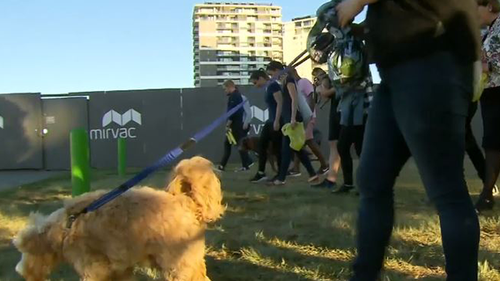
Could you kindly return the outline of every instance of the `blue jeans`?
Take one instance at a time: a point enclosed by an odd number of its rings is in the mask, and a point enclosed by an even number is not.
[[[389,242],[394,222],[394,184],[404,164],[413,156],[430,200],[436,207],[440,220],[448,281],[477,281],[477,270],[479,239],[479,222],[464,179],[463,169],[465,146],[465,125],[472,86],[472,69],[456,63],[452,55],[444,52],[437,53],[386,69],[381,70],[382,83],[374,98],[368,120],[358,174],[358,184],[361,192],[357,240],[358,256],[354,263],[354,276],[351,281],[376,281],[382,268],[386,248]]]
[[[316,175],[315,171],[304,147],[301,151],[294,151],[290,146],[291,139],[287,136],[283,136],[282,140],[281,155],[281,163],[279,169],[278,177],[277,179],[281,181],[285,181],[288,171],[289,166],[290,166],[293,154],[295,153],[308,172],[309,176],[312,177]]]

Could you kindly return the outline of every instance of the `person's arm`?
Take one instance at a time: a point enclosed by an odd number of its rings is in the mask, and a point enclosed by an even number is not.
[[[289,92],[289,94],[291,98],[291,122],[293,128],[296,124],[298,107],[298,98],[297,89],[295,83],[288,82],[287,85],[286,85]]]
[[[335,98],[336,92],[334,87],[332,87],[329,79],[326,78],[322,80],[322,86],[323,90],[321,92],[321,96],[328,99]]]
[[[347,0],[342,2],[337,5],[336,9],[338,13],[339,21],[342,28],[350,24],[355,17],[363,10],[366,5],[372,4],[377,2],[380,0]]]
[[[302,79],[297,82],[297,89],[299,93],[299,95],[303,95],[305,97],[306,103],[311,110],[311,112],[314,112],[315,108],[314,93],[314,85],[307,79]]]
[[[245,114],[245,118],[244,122],[243,129],[246,130],[248,129],[252,119],[251,107],[249,102],[247,98],[245,96],[243,99],[244,103],[245,102],[243,107],[244,109]]]
[[[280,122],[282,111],[283,98],[282,95],[281,91],[278,91],[273,94],[275,100],[277,104],[275,120],[274,121],[273,127],[275,131],[279,131],[280,129]]]

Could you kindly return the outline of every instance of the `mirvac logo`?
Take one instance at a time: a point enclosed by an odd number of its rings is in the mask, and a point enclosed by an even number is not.
[[[264,127],[264,123],[269,119],[269,110],[267,109],[263,110],[260,108],[256,106],[251,106],[252,119],[257,119],[255,120],[261,121],[259,123],[250,125],[252,130],[254,134],[259,135]]]
[[[4,129],[4,119],[1,115],[0,118],[0,129]]]
[[[104,114],[102,118],[102,129],[92,129],[90,132],[90,136],[91,140],[102,140],[122,138],[128,138],[133,139],[137,137],[135,133],[137,128],[128,124],[142,125],[142,117],[140,113],[133,109],[129,109],[129,110],[122,114],[119,113],[114,110],[111,110]],[[126,127],[126,125],[130,125]]]
[[[256,106],[252,106],[251,109],[252,114],[252,118],[254,118],[262,122],[266,122],[269,118],[269,110],[267,109],[263,110]]]

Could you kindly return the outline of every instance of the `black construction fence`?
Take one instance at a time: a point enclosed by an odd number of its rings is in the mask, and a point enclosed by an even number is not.
[[[66,170],[70,168],[70,151],[69,136],[72,129],[82,128],[88,131],[90,140],[91,164],[92,168],[105,169],[117,167],[117,138],[125,138],[127,142],[128,166],[140,168],[146,167],[183,142],[224,113],[226,109],[227,98],[221,88],[191,88],[187,89],[163,89],[73,93],[57,96],[47,96],[36,93],[4,94],[0,95],[0,170],[34,169],[57,170]],[[186,152],[181,158],[197,155],[201,155],[215,162],[219,161],[222,156],[225,126],[221,125],[206,138]],[[264,94],[263,90],[245,86],[239,89],[249,100],[253,117],[250,129],[250,135],[259,135],[268,115],[268,110],[264,102]],[[317,126],[322,136],[322,149],[328,157],[328,119],[330,107],[328,104],[317,111]],[[472,125],[479,140],[482,134],[479,111]],[[236,149],[232,155],[231,161],[239,161]]]

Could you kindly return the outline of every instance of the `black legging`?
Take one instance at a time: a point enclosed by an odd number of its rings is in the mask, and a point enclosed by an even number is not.
[[[364,132],[364,125],[358,126],[341,126],[340,135],[337,146],[341,160],[341,164],[344,176],[344,184],[349,185],[353,185],[353,162],[351,154],[351,147],[353,143],[355,146],[356,152],[359,157],[361,155],[362,147]]]
[[[279,169],[281,162],[281,150],[282,136],[281,131],[274,131],[273,126],[273,122],[269,121],[265,123],[265,124],[262,130],[259,140],[259,172],[265,173],[266,164],[268,157],[268,149],[270,144],[272,145],[272,149],[277,160],[278,168]]]
[[[468,115],[466,122],[466,151],[469,157],[475,168],[480,179],[484,182],[485,178],[485,158],[482,151],[477,142],[472,130],[471,122],[477,110],[478,106],[478,102],[474,102],[470,104]]]
[[[232,151],[232,147],[233,147],[225,137],[224,148],[224,152],[220,165],[224,167],[226,166],[230,157]],[[252,161],[247,151],[246,151],[239,149],[239,153],[241,158],[242,166],[243,167],[248,168],[251,163],[252,165]],[[239,130],[236,129],[232,132],[237,144],[236,148],[241,146],[239,145],[241,141],[247,134],[243,129]]]

